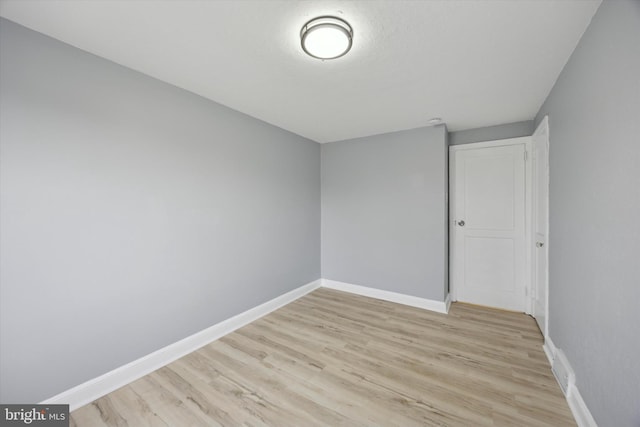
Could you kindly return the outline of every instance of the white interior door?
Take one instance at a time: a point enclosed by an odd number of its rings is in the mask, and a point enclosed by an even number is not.
[[[548,151],[549,147],[548,128],[548,119],[545,117],[536,130],[532,138],[533,187],[533,238],[535,245],[533,256],[533,295],[534,299],[533,314],[543,335],[547,337],[548,319],[548,207],[549,172],[548,165]]]
[[[451,239],[451,273],[453,298],[459,301],[525,312],[525,292],[527,280],[526,267],[525,186],[525,141],[530,138],[516,138],[513,145],[491,146],[475,148],[456,146],[452,148],[451,188],[452,198],[450,235]]]

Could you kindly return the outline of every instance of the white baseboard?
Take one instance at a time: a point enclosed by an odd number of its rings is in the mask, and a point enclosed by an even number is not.
[[[321,286],[328,288],[347,292],[369,297],[397,303],[420,308],[441,313],[448,313],[451,302],[449,293],[444,301],[439,301],[418,297],[408,295],[369,287],[325,279],[321,279]]]
[[[548,360],[550,365],[553,366],[553,364],[557,350],[555,346],[550,337],[545,337],[543,348],[543,349]]]
[[[570,409],[578,426],[579,427],[597,427],[597,423],[590,412],[579,391],[575,383],[575,375],[571,375],[568,386],[566,395],[565,395]],[[558,349],[554,344],[550,337],[545,337],[545,341],[543,348],[551,366],[558,362],[556,359],[559,353]],[[569,371],[573,372],[568,360],[565,355],[563,363],[567,364],[567,367]]]
[[[93,401],[170,363],[214,341],[299,298],[321,286],[321,280],[318,279],[228,319],[122,366],[41,402],[41,404],[69,404],[72,411]]]
[[[569,406],[578,426],[579,427],[598,427],[596,422],[579,392],[575,384],[570,384],[567,399]]]
[[[445,303],[445,309],[444,313],[448,313],[450,309],[452,302],[451,294],[449,293],[447,293],[444,303]]]

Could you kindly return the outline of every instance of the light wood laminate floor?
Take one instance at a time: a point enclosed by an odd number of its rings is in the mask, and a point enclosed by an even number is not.
[[[533,319],[526,315],[455,303],[447,315],[322,288],[150,374],[71,413],[71,426],[233,426],[237,425],[304,426],[373,426],[575,426],[570,410],[554,378],[542,349],[542,338]]]

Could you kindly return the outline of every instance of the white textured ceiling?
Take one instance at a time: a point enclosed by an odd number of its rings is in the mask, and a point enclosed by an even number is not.
[[[441,117],[452,131],[533,119],[602,0],[375,1],[209,0],[137,0],[133,1],[75,0],[1,0],[0,15],[25,26],[316,141],[325,142],[425,126],[431,117]],[[347,19],[354,29],[353,50],[340,59],[322,62],[304,55],[299,44],[299,29],[309,19],[326,13]]]

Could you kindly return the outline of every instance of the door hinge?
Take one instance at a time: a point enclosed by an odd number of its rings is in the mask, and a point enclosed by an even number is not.
[[[525,149],[524,154],[524,160],[527,161],[528,159],[528,153]]]

